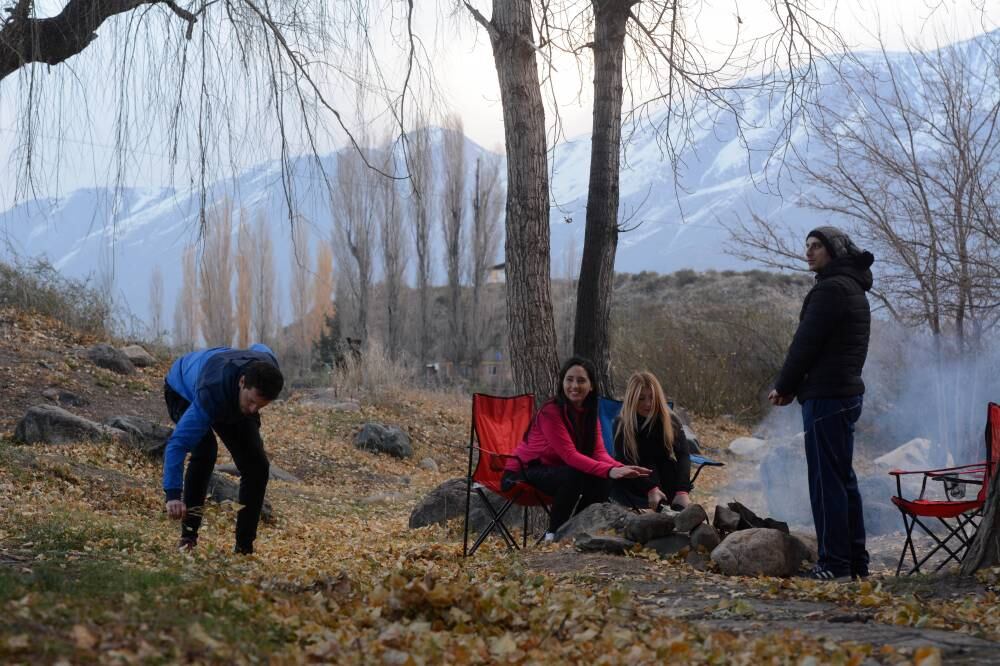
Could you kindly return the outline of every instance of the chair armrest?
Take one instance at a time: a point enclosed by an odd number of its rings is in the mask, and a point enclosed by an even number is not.
[[[985,469],[986,462],[972,464],[959,466],[921,470],[906,470],[894,469],[889,471],[888,474],[893,476],[919,474],[924,474],[933,475],[934,473],[949,472],[953,472],[959,470]]]
[[[482,455],[491,456],[495,458],[508,459],[512,459],[516,460],[519,467],[523,470],[524,464],[522,460],[514,455],[506,454],[485,450],[480,447],[474,445],[470,445],[470,448],[477,451]]]

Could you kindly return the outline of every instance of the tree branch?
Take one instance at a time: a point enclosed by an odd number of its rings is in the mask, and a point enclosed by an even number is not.
[[[81,52],[97,38],[96,30],[108,19],[116,15],[129,12],[143,5],[162,4],[189,23],[186,37],[190,39],[197,16],[179,6],[172,0],[69,0],[57,16],[46,18],[33,18],[28,15],[30,2],[19,2],[8,20],[0,30],[0,81],[24,66],[35,62],[56,65]]]

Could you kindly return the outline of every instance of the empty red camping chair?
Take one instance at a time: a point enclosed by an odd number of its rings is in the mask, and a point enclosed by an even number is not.
[[[900,575],[907,553],[914,564],[907,574],[915,573],[936,554],[942,551],[947,555],[933,570],[938,571],[950,561],[960,562],[977,531],[992,476],[997,470],[997,464],[1000,457],[1000,404],[989,403],[985,435],[986,457],[982,463],[939,469],[909,471],[893,470],[888,473],[896,478],[897,495],[892,497],[892,501],[902,513],[906,537],[895,575]],[[916,499],[909,500],[902,497],[901,476],[923,474],[920,493]],[[918,558],[912,535],[917,526],[935,542],[928,553]],[[942,483],[947,500],[924,499],[928,480]],[[965,499],[966,486],[980,486],[975,499]],[[937,533],[930,527],[935,526],[934,519],[942,526]]]
[[[508,397],[499,397],[477,393],[473,396],[463,546],[463,556],[471,556],[492,532],[497,531],[511,549],[518,549],[517,542],[503,521],[505,514],[515,505],[523,507],[523,546],[527,545],[529,507],[540,506],[547,512],[552,500],[527,483],[518,483],[507,491],[501,490],[501,479],[508,460],[515,459],[512,453],[529,428],[534,412],[534,396],[530,394]],[[471,496],[475,491],[490,514],[491,522],[481,531],[470,549],[468,543]],[[502,506],[495,506],[485,492],[486,488],[504,499]],[[476,452],[478,457],[473,468]]]

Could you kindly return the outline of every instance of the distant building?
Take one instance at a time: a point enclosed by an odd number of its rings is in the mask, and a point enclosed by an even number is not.
[[[500,263],[491,267],[490,267],[486,282],[488,284],[505,283],[505,263]]]

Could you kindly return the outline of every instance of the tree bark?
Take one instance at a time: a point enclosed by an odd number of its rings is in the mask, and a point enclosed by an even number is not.
[[[984,508],[984,515],[981,523],[962,561],[960,571],[961,575],[968,576],[973,575],[980,569],[1000,564],[1000,505],[1000,499],[997,473],[994,471]]]
[[[596,390],[603,395],[611,395],[614,388],[610,354],[610,313],[618,235],[618,215],[620,184],[621,114],[623,99],[623,73],[624,41],[629,10],[636,0],[594,0],[595,34],[593,43],[595,62],[592,146],[585,233],[580,275],[578,283],[574,338],[574,352],[593,361],[597,369]]]
[[[517,391],[532,392],[539,400],[552,394],[558,372],[555,331],[551,298],[550,264],[549,195],[544,110],[532,34],[531,0],[493,0],[493,18],[488,25],[498,76],[504,119],[508,185],[506,204],[506,232],[505,249],[508,329],[513,378]]]

